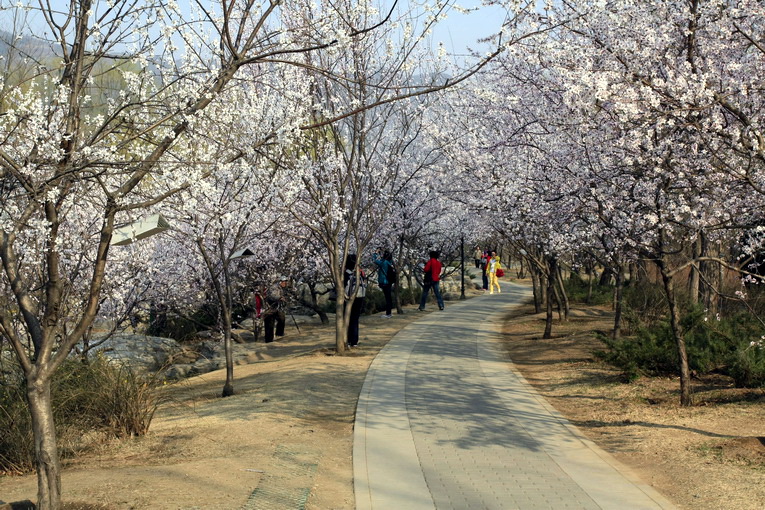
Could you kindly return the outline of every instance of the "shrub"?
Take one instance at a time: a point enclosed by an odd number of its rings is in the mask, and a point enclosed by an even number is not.
[[[31,471],[34,466],[34,444],[31,424],[31,420],[27,406],[23,379],[19,370],[2,374],[2,384],[0,384],[0,431],[0,472],[19,474]]]
[[[594,353],[596,357],[622,370],[626,380],[631,381],[642,375],[661,375],[676,373],[678,364],[675,345],[671,336],[666,335],[666,329],[660,328],[657,332],[644,328],[639,330],[636,336],[617,339],[615,340],[602,334],[600,338],[605,344],[608,350],[598,351]]]
[[[405,287],[407,288],[401,288],[400,293],[400,298],[402,306],[414,304],[418,304],[423,290],[419,287],[411,288]]]
[[[729,374],[733,379],[737,387],[761,387],[765,386],[765,349],[756,344],[736,350],[731,357],[729,370]]]
[[[158,387],[160,380],[156,375],[145,376],[137,374],[127,367],[110,364],[104,357],[96,357],[86,364],[79,359],[69,359],[59,369],[51,386],[54,418],[60,445],[77,445],[85,433],[96,431],[120,438],[142,435],[147,432],[154,414],[160,402]],[[34,467],[34,446],[31,422],[26,401],[25,383],[19,367],[13,367],[3,375],[3,383],[0,387],[0,439],[0,471],[18,473],[31,471]],[[62,447],[62,458],[72,454],[74,450]]]
[[[364,302],[364,308],[362,311],[363,314],[374,314],[382,310],[383,312],[385,309],[385,297],[381,289],[375,284],[371,284],[367,286],[367,290]]]
[[[573,303],[584,303],[594,305],[603,305],[611,303],[613,299],[614,288],[609,285],[600,285],[595,280],[592,285],[592,291],[590,295],[590,283],[582,279],[580,275],[576,273],[571,273],[570,278],[564,281],[565,290],[569,300]]]
[[[650,325],[660,321],[667,315],[668,311],[665,294],[661,285],[645,281],[639,281],[625,286],[622,293],[622,304],[628,319],[632,319],[632,327],[640,326],[634,322],[637,322]]]
[[[96,386],[79,390],[91,392],[95,395],[90,402],[90,416],[93,421],[92,428],[104,431],[118,438],[141,436],[147,433],[155,412],[160,402],[158,386],[162,384],[159,374],[139,374],[125,365],[110,364],[104,357],[97,357],[84,371],[88,373],[93,372],[92,381]]]
[[[684,336],[690,369],[699,374],[718,372],[731,376],[739,387],[761,387],[765,381],[765,351],[759,348],[761,324],[750,313],[740,313],[728,318],[710,318],[699,306],[686,311],[680,321]],[[678,360],[676,344],[669,322],[665,319],[650,325],[638,327],[634,336],[615,340],[601,337],[608,350],[596,352],[597,357],[623,370],[626,378],[631,380],[640,375],[666,375],[678,373]]]

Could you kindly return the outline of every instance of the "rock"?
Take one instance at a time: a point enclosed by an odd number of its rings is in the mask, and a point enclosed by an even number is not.
[[[210,372],[219,368],[219,363],[213,360],[209,359],[202,359],[191,365],[191,366],[187,373],[187,376],[192,376],[206,373]]]
[[[176,355],[182,352],[182,347],[173,339],[143,335],[125,334],[118,334],[110,337],[101,344],[93,349],[92,353],[99,353],[111,361],[123,363],[136,371],[156,371],[164,366]]]
[[[189,364],[193,363],[199,359],[200,355],[196,350],[183,346],[181,346],[181,350],[179,353],[172,355],[170,359],[168,359],[168,363],[175,364]]]
[[[224,347],[222,343],[208,340],[200,343],[198,347],[199,351],[200,357],[208,359],[213,359],[213,358],[222,356],[224,352]]]
[[[166,379],[171,380],[178,380],[183,379],[188,377],[192,369],[192,364],[174,364],[169,367],[164,374]]]
[[[207,340],[215,340],[219,341],[222,340],[222,334],[216,331],[204,330],[206,331],[200,331],[196,333],[196,337]]]
[[[243,329],[239,329],[235,330],[232,330],[232,340],[237,343],[241,343],[254,342],[255,340],[254,334],[250,331]]]
[[[172,339],[127,333],[113,335],[91,351],[92,354],[100,353],[109,360],[121,363],[137,371],[146,372],[161,372],[160,376],[167,380],[178,380],[225,368],[225,349],[220,335],[212,331],[205,331],[198,335],[198,342],[182,344]],[[264,359],[261,352],[267,349],[266,345],[257,343],[253,332],[246,329],[237,329],[232,332],[232,358],[235,365],[247,364]],[[317,319],[300,316],[296,316],[298,322],[313,320]]]
[[[252,331],[253,329],[253,322],[252,318],[248,318],[238,322],[240,329],[248,330]]]

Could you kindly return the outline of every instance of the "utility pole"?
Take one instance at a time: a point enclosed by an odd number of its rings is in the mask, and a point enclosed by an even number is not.
[[[466,299],[465,292],[465,265],[464,242],[464,233],[461,237],[461,291],[460,300]]]

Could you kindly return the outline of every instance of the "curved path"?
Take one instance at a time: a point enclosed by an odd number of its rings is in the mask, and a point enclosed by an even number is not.
[[[356,508],[360,510],[477,509],[638,509],[675,508],[667,500],[638,479],[590,441],[540,397],[499,353],[497,344],[503,314],[530,297],[529,288],[504,282],[501,294],[487,295],[461,302],[448,302],[445,312],[436,310],[399,332],[372,363],[360,395],[355,424],[353,453]]]

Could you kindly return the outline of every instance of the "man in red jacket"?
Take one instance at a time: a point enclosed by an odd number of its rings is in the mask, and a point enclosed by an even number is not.
[[[441,272],[443,267],[442,263],[438,259],[440,253],[437,251],[430,251],[430,260],[424,265],[423,291],[419,307],[419,311],[424,311],[429,291],[432,288],[440,310],[444,310],[444,304],[439,285]]]

